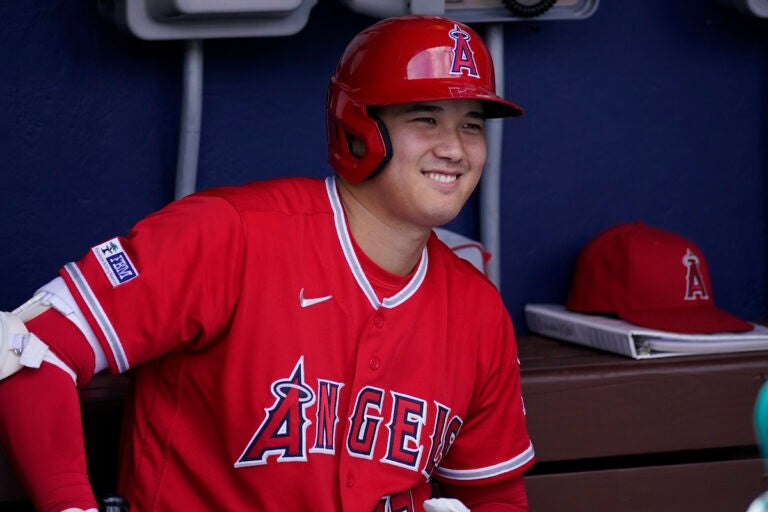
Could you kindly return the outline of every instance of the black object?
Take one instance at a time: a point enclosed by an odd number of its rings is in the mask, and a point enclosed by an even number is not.
[[[556,2],[556,0],[503,0],[504,5],[514,14],[521,17],[533,17],[541,15],[552,7]]]
[[[99,508],[100,512],[129,512],[129,504],[127,499],[121,496],[117,495],[108,495],[101,499],[100,507]]]

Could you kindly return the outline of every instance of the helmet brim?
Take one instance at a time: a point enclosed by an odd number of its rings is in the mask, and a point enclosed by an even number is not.
[[[380,91],[368,90],[363,96],[358,90],[357,102],[370,107],[376,107],[407,103],[413,103],[443,100],[467,99],[480,101],[483,105],[483,113],[485,118],[492,118],[515,117],[522,115],[524,111],[521,107],[503,98],[484,88],[467,86],[457,89],[455,82],[446,80],[444,84],[436,83],[440,80],[425,80],[423,84],[418,84],[413,81],[409,82],[406,90],[400,91],[392,88]]]

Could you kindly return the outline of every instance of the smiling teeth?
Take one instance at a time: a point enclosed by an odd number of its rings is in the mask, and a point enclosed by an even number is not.
[[[431,172],[432,173],[426,173],[426,176],[430,179],[442,183],[451,183],[457,181],[457,176]]]

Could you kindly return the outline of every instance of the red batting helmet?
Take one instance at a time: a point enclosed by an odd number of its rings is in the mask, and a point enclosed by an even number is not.
[[[369,107],[425,101],[453,99],[474,99],[483,101],[485,117],[491,118],[522,115],[522,108],[496,95],[492,59],[482,39],[468,26],[446,18],[433,16],[404,16],[383,20],[362,31],[350,42],[342,56],[330,81],[327,102],[327,124],[330,165],[344,178],[351,182],[363,181],[384,166],[392,155],[387,133],[383,123],[369,113]],[[350,137],[359,140],[365,148],[364,153],[356,156],[350,149]]]

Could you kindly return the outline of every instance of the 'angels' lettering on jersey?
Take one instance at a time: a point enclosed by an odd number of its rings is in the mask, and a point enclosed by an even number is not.
[[[413,495],[411,491],[405,491],[405,492],[394,495],[383,497],[379,502],[372,512],[410,512],[416,510]]]
[[[380,436],[387,449],[379,461],[413,471],[420,471],[428,480],[452,445],[463,423],[462,419],[452,414],[450,408],[437,402],[431,408],[426,400],[392,391],[388,394],[382,389],[366,385],[357,393],[348,422],[348,430],[344,448],[350,456],[372,460]],[[242,467],[267,464],[271,457],[278,462],[306,461],[309,453],[336,454],[336,433],[339,423],[339,400],[345,384],[327,380],[317,379],[316,391],[304,381],[304,359],[302,355],[287,378],[274,381],[271,386],[271,392],[275,399],[271,407],[265,409],[265,416],[243,452],[236,462],[234,467]],[[307,430],[312,421],[314,417],[315,429],[314,439],[308,442]],[[428,436],[424,431],[424,426],[431,423],[434,427]],[[382,412],[391,409],[390,417],[385,419]]]

